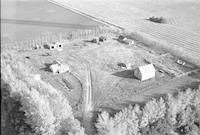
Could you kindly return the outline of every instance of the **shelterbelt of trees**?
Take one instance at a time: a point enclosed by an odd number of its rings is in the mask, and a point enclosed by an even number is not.
[[[106,112],[102,112],[98,117],[96,125],[97,130],[99,135],[200,135],[200,87],[196,90],[188,89],[184,91],[181,91],[174,95],[170,94],[162,98],[157,99],[153,99],[147,102],[143,108],[138,105],[130,106],[124,109],[120,112],[116,114],[112,117]]]
[[[84,127],[81,127],[80,122],[76,119],[74,117],[72,113],[72,109],[68,102],[67,98],[63,96],[61,92],[53,87],[49,84],[39,79],[34,79],[34,72],[28,62],[23,60],[19,57],[13,52],[3,52],[1,55],[1,87],[2,109],[5,115],[2,116],[3,121],[2,126],[5,134],[20,135],[81,135],[85,135]]]

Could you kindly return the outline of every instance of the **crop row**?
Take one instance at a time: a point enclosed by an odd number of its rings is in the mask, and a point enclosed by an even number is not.
[[[180,30],[178,34],[176,31],[178,30],[170,30],[170,26],[169,29],[166,29],[166,27],[162,27],[156,28],[155,26],[146,24],[137,25],[135,29],[139,30],[140,31],[144,32],[153,36],[159,39],[165,40],[169,42],[170,43],[177,45],[180,47],[184,48],[188,50],[192,51],[192,53],[195,53],[199,55],[200,48],[199,43],[200,45],[200,39],[196,37],[198,36],[197,35],[189,32],[187,33],[181,31],[183,30]]]

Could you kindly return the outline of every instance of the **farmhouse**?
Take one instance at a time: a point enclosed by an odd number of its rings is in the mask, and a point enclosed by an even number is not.
[[[154,64],[149,64],[147,65],[138,67],[134,72],[134,76],[142,81],[152,78],[156,77],[155,76],[156,71],[153,65]]]

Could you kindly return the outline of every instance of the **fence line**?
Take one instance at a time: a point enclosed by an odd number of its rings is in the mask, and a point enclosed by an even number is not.
[[[44,44],[45,44],[57,41],[63,42],[66,41],[77,41],[85,39],[89,39],[95,36],[104,35],[108,36],[110,34],[114,34],[119,33],[119,30],[113,29],[111,29],[107,27],[97,27],[97,28],[90,30],[79,30],[69,33],[65,32],[61,32],[57,33],[47,34],[40,36],[37,38],[33,40],[23,41],[5,44],[1,45],[1,51],[8,50],[31,50],[37,48],[37,47],[42,48],[43,48]]]

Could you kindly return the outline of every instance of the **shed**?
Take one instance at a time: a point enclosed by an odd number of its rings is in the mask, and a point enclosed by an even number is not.
[[[51,66],[49,67],[51,71],[55,74],[55,73],[59,73],[60,74],[65,72],[69,72],[69,70],[70,70],[68,65],[66,64],[62,64],[58,61],[55,61],[51,64],[53,65],[49,65]]]
[[[63,45],[59,42],[52,42],[54,43],[47,44],[47,48],[51,49],[49,50],[53,50],[57,49],[58,51],[62,51],[63,49]]]
[[[63,49],[63,44],[59,42],[56,42],[55,44],[58,51],[62,51]]]
[[[149,79],[156,77],[155,76],[156,71],[154,65],[153,64],[149,64],[147,65],[141,66],[134,70],[134,76],[142,81]]]
[[[123,41],[127,39],[125,36],[121,35],[118,37],[119,42],[120,41]]]
[[[51,50],[55,50],[56,49],[56,45],[53,43],[49,44],[47,44],[47,47]]]
[[[100,42],[102,42],[106,41],[106,37],[104,36],[100,36],[99,39]]]

